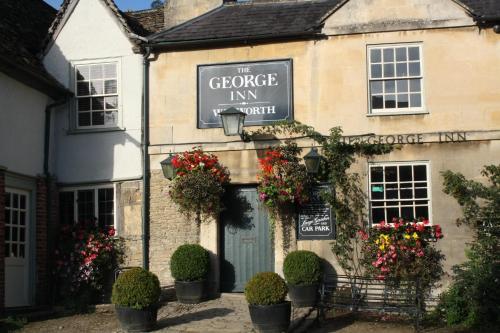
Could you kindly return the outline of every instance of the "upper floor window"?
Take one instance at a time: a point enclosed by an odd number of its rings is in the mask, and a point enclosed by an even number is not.
[[[411,113],[423,111],[423,84],[422,61],[422,48],[420,44],[402,44],[398,45],[369,46],[368,49],[370,110],[372,114],[386,114],[406,112]]]
[[[401,217],[406,220],[421,219],[419,218],[430,220],[430,197],[429,174],[429,164],[426,162],[401,162],[399,163],[378,163],[370,164],[369,190],[370,196],[370,213],[372,223],[378,223],[382,221],[391,222],[393,218],[397,218]]]
[[[109,62],[105,63],[79,64],[75,66],[76,123],[77,129],[116,127],[118,126],[118,107],[119,103],[118,82],[118,62]]]

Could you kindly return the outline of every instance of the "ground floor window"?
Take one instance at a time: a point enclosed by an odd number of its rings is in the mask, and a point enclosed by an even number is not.
[[[114,188],[111,186],[102,186],[93,188],[81,188],[63,189],[60,193],[60,215],[61,223],[68,223],[81,222],[96,221],[100,227],[114,227],[114,201]]]
[[[369,186],[370,214],[372,223],[378,223],[383,220],[389,222],[395,217],[402,217],[406,219],[423,218],[430,220],[430,209],[429,162],[400,162],[398,163],[374,163],[369,165]]]

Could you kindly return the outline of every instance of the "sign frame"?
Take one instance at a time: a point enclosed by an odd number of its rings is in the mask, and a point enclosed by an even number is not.
[[[301,231],[301,219],[302,211],[305,207],[302,207],[297,215],[296,232],[297,241],[318,240],[327,240],[331,241],[336,239],[336,220],[330,205],[323,200],[322,204],[328,209],[330,229],[329,233],[324,235],[316,234],[303,234]],[[333,191],[332,186],[328,183],[320,183],[315,185],[314,184],[312,191],[315,190],[321,191],[324,190]],[[307,207],[307,204],[304,206]]]
[[[288,62],[288,73],[287,88],[288,97],[287,101],[288,105],[287,117],[280,119],[262,120],[260,124],[248,124],[248,119],[245,123],[244,127],[259,126],[264,126],[269,125],[277,121],[286,120],[294,120],[294,87],[293,64],[293,58],[281,58],[279,59],[268,59],[252,61],[245,61],[227,62],[203,64],[198,64],[196,72],[196,87],[197,91],[196,95],[197,101],[197,114],[196,125],[197,129],[222,128],[222,123],[206,123],[203,126],[201,107],[202,109],[200,96],[201,94],[200,70],[205,67],[220,66],[230,66],[239,65],[244,66],[250,64],[276,63],[283,62]]]

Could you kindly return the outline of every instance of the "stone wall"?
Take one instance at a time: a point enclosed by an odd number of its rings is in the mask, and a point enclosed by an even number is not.
[[[170,257],[177,247],[183,244],[199,242],[199,229],[194,221],[188,221],[184,216],[179,213],[177,208],[170,200],[168,194],[168,188],[170,181],[164,178],[161,170],[156,170],[151,173],[150,214],[150,270],[158,276],[162,285],[170,285],[174,283],[170,273]]]

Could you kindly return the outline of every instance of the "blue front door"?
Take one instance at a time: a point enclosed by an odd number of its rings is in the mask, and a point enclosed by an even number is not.
[[[259,272],[274,271],[274,254],[270,236],[267,210],[258,199],[258,194],[255,187],[235,187],[228,190],[225,197],[225,205],[226,209],[221,216],[222,224],[221,275],[221,292],[243,292],[246,282],[254,275]]]

